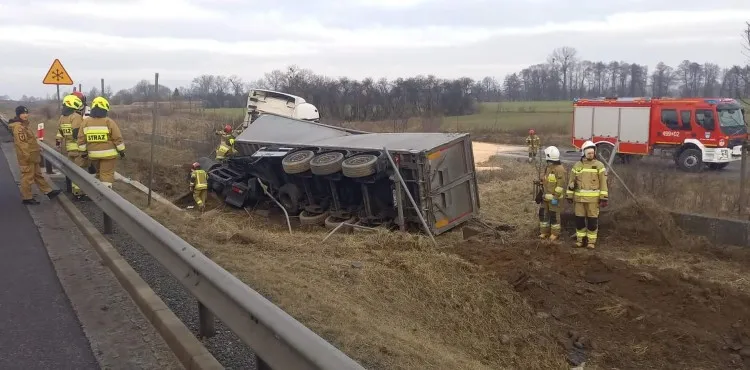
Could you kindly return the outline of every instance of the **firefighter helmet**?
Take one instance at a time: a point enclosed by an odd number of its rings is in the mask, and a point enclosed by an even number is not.
[[[109,112],[110,109],[110,105],[108,101],[103,97],[99,97],[95,98],[92,102],[92,108],[99,108]]]
[[[596,145],[590,140],[586,140],[588,141],[584,142],[581,148],[581,151],[584,151],[589,148],[596,149]]]
[[[200,168],[200,164],[199,162],[195,162],[192,164],[192,168],[194,169],[198,169]]]
[[[535,130],[534,129],[530,129],[529,131],[529,135],[533,135],[535,134]]]
[[[545,159],[548,161],[559,161],[560,159],[560,153],[558,148],[554,146],[550,146],[544,149]]]
[[[85,102],[85,95],[83,94],[79,91],[76,91],[71,94],[77,96],[83,102]]]
[[[63,106],[77,111],[83,107],[83,103],[81,99],[77,96],[72,94],[65,96],[63,100]]]
[[[224,126],[224,132],[227,133],[231,133],[232,131],[232,126],[228,124]]]

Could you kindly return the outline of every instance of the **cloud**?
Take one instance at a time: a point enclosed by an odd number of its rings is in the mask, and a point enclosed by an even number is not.
[[[208,8],[197,6],[189,2],[181,0],[160,0],[156,1],[144,0],[108,2],[84,0],[75,2],[75,6],[61,6],[60,2],[44,2],[38,4],[38,11],[42,11],[62,15],[93,17],[120,21],[137,20],[182,20],[186,21],[203,20],[220,20],[225,14]]]

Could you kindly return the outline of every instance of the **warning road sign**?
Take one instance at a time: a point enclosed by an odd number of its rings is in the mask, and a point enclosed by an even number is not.
[[[59,60],[60,59],[55,59],[44,79],[42,84],[59,85],[73,85],[74,83],[70,76],[65,69]]]

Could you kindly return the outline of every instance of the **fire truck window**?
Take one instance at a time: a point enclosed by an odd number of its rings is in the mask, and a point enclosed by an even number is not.
[[[661,111],[661,119],[664,124],[669,128],[674,130],[679,129],[679,124],[678,120],[677,111],[673,109],[665,109]]]
[[[709,131],[713,131],[714,129],[713,113],[711,110],[701,109],[697,109],[696,112],[696,120],[697,124],[704,128],[705,130]]]
[[[687,131],[691,130],[691,122],[692,112],[690,111],[680,111],[681,125],[682,123],[681,129],[683,130],[687,130]]]

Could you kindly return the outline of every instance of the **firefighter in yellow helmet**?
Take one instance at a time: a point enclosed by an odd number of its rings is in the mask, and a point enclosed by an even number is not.
[[[227,157],[235,154],[234,143],[235,140],[232,127],[229,124],[225,125],[223,132],[222,130],[215,133],[221,137],[219,146],[216,150],[216,161],[222,161]]]
[[[526,139],[526,144],[528,148],[529,162],[531,162],[536,159],[541,143],[539,136],[537,136],[534,129],[529,129],[529,135]]]
[[[207,191],[208,187],[207,180],[207,174],[205,170],[201,169],[200,164],[196,161],[192,166],[190,177],[190,191],[193,192],[193,197],[195,201],[196,205],[201,211],[205,209],[205,205],[207,197]]]
[[[558,148],[554,146],[545,148],[544,153],[547,164],[544,175],[540,180],[543,188],[544,196],[539,210],[540,232],[540,238],[545,239],[548,237],[552,241],[556,241],[559,237],[561,229],[560,221],[560,217],[566,184],[566,172],[560,160],[560,153]]]
[[[35,133],[29,127],[29,110],[24,106],[20,106],[15,109],[16,117],[11,119],[10,126],[13,135],[17,160],[21,174],[20,189],[23,204],[35,205],[40,203],[33,198],[32,185],[36,184],[51,200],[60,194],[60,190],[53,190],[50,185],[41,174],[41,150]]]
[[[58,130],[56,136],[56,146],[59,148],[64,147],[65,153],[70,161],[82,168],[86,169],[89,165],[88,160],[80,155],[79,149],[77,141],[77,137],[83,122],[83,116],[84,102],[77,96],[72,94],[67,96],[63,99],[62,114],[59,120]],[[71,183],[73,195],[80,199],[84,194],[75,183]]]
[[[103,97],[97,97],[92,101],[90,116],[84,120],[80,131],[79,130],[77,139],[80,153],[91,161],[95,168],[97,179],[110,189],[114,181],[114,176],[117,158],[125,158],[125,147],[122,135],[119,127],[114,120],[108,117],[108,113],[110,109],[110,103]]]
[[[598,220],[600,207],[606,207],[608,203],[607,172],[603,163],[595,158],[596,146],[592,141],[587,141],[582,145],[583,157],[572,168],[566,194],[567,198],[574,202],[576,233],[576,247],[584,247],[584,239],[587,239],[587,248],[594,249],[596,245],[598,230]]]

